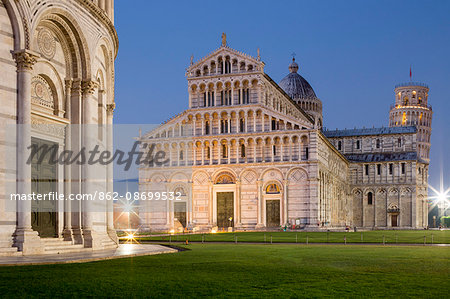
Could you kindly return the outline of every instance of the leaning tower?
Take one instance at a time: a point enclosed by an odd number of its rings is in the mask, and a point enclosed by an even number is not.
[[[419,157],[428,162],[429,162],[430,141],[432,117],[432,109],[430,105],[428,105],[428,96],[429,88],[426,84],[415,82],[410,82],[406,83],[400,84],[395,87],[395,105],[391,106],[390,111],[390,127],[405,126],[417,126],[417,140]]]

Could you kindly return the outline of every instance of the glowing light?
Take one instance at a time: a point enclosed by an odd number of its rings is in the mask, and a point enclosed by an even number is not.
[[[135,234],[133,233],[127,233],[127,235],[125,237],[126,243],[132,243],[136,242],[137,244],[137,240],[135,238]]]
[[[438,190],[432,186],[430,184],[429,187],[434,194],[434,195],[427,198],[432,201],[432,205],[431,208],[433,208],[438,205],[438,208],[446,210],[450,208],[450,188],[444,191],[443,185],[441,181],[441,185],[440,190]]]
[[[214,229],[212,229],[211,232],[213,234],[217,233],[218,232]]]
[[[173,235],[175,232],[175,230],[173,229],[168,232]]]

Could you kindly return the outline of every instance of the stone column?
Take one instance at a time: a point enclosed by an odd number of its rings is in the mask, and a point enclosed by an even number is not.
[[[242,181],[238,180],[236,182],[236,203],[235,224],[237,227],[238,228],[242,227],[241,218],[241,182]]]
[[[64,191],[66,199],[64,203],[64,225],[63,236],[64,240],[68,241],[72,241],[72,224],[71,203],[68,199],[71,193],[71,164],[64,164]],[[70,78],[65,81],[65,104],[66,118],[71,119],[71,96],[72,84],[73,82]],[[65,135],[65,150],[71,150],[71,126],[70,124],[66,126]]]
[[[81,88],[81,80],[72,80],[72,85],[70,97],[70,115],[71,125],[70,129],[71,141],[71,150],[75,153],[79,153],[82,147],[81,138],[82,109]],[[70,203],[71,207],[71,221],[72,239],[75,244],[82,244],[83,242],[82,234],[81,205],[81,201],[75,200]],[[71,174],[71,188],[70,192],[73,194],[81,194],[81,166],[73,162],[70,168]]]
[[[19,50],[12,53],[17,65],[17,137],[17,193],[26,195],[31,194],[31,165],[27,163],[28,157],[28,149],[31,145],[31,88],[32,70],[33,66],[37,61],[38,55],[28,50]],[[37,232],[32,230],[31,219],[31,200],[17,201],[17,224],[15,241],[14,245],[25,254],[36,254],[44,252]]]
[[[98,86],[96,82],[88,80],[82,82],[83,125],[82,134],[83,132],[82,142],[83,146],[87,152],[93,149],[96,143],[95,133],[97,133],[97,129],[95,129],[95,123],[93,119],[95,115],[94,113],[98,108],[93,96]],[[83,224],[83,235],[85,247],[92,248],[97,248],[102,245],[99,241],[93,228],[93,217],[97,202],[94,200],[86,200],[82,202]],[[85,163],[82,167],[82,190],[83,194],[89,194],[93,196],[96,190],[95,183],[95,166]]]
[[[112,152],[113,152],[113,114],[115,107],[115,103],[107,104],[106,108],[107,114],[106,120],[107,125],[106,132],[106,150]],[[107,231],[109,236],[114,242],[118,244],[118,240],[117,235],[115,231],[114,224],[114,209],[112,200],[107,200]],[[113,187],[113,163],[109,163],[106,167],[107,175],[107,184],[106,188],[107,194],[112,196],[113,192],[114,192]]]
[[[283,183],[283,204],[283,219],[285,224],[287,224],[289,222],[288,209],[288,188],[289,180],[284,180]]]
[[[263,227],[262,216],[263,210],[262,206],[263,202],[262,195],[262,189],[261,191],[262,185],[262,180],[257,180],[257,184],[258,196],[257,201],[258,199],[257,208],[257,223],[256,228],[260,228]]]

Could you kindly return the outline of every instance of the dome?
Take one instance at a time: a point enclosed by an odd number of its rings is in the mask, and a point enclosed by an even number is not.
[[[279,86],[293,99],[313,99],[317,98],[316,94],[311,86],[302,76],[297,73],[298,69],[298,65],[295,61],[295,58],[293,58],[292,62],[289,66],[290,73],[280,81]]]

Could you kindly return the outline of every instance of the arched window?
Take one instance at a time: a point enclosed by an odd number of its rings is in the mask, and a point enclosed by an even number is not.
[[[184,154],[183,150],[181,150],[179,156],[180,160],[183,160],[184,158]]]
[[[230,173],[226,172],[222,173],[216,178],[215,184],[234,184],[235,182],[234,176]]]
[[[227,74],[231,72],[231,64],[229,60],[227,59],[225,62],[225,73]]]
[[[242,117],[240,120],[240,132],[244,132],[245,130],[245,121]]]
[[[222,147],[222,158],[227,158],[228,156],[227,145],[223,144]]]
[[[211,153],[210,146],[209,146],[205,149],[207,149],[207,159],[210,159],[211,155]]]
[[[381,145],[380,140],[381,139],[377,139],[376,142],[376,147],[377,149],[380,148],[380,143]]]
[[[398,147],[401,147],[402,145],[402,139],[400,138],[398,138]]]
[[[358,139],[356,142],[356,149],[360,149],[360,142]]]
[[[243,144],[241,144],[241,158],[245,158],[246,153],[245,152],[245,145]]]
[[[370,191],[367,195],[368,205],[372,205],[373,203],[373,193],[371,192]]]
[[[403,103],[405,106],[409,105],[409,101],[408,97],[405,96],[403,99]]]
[[[278,185],[276,183],[272,183],[272,184],[267,185],[266,189],[266,193],[269,194],[278,194],[280,193],[280,189]]]
[[[210,125],[209,121],[206,121],[205,124],[205,134],[208,135],[210,134]]]
[[[228,133],[228,120],[221,120],[221,133]]]

